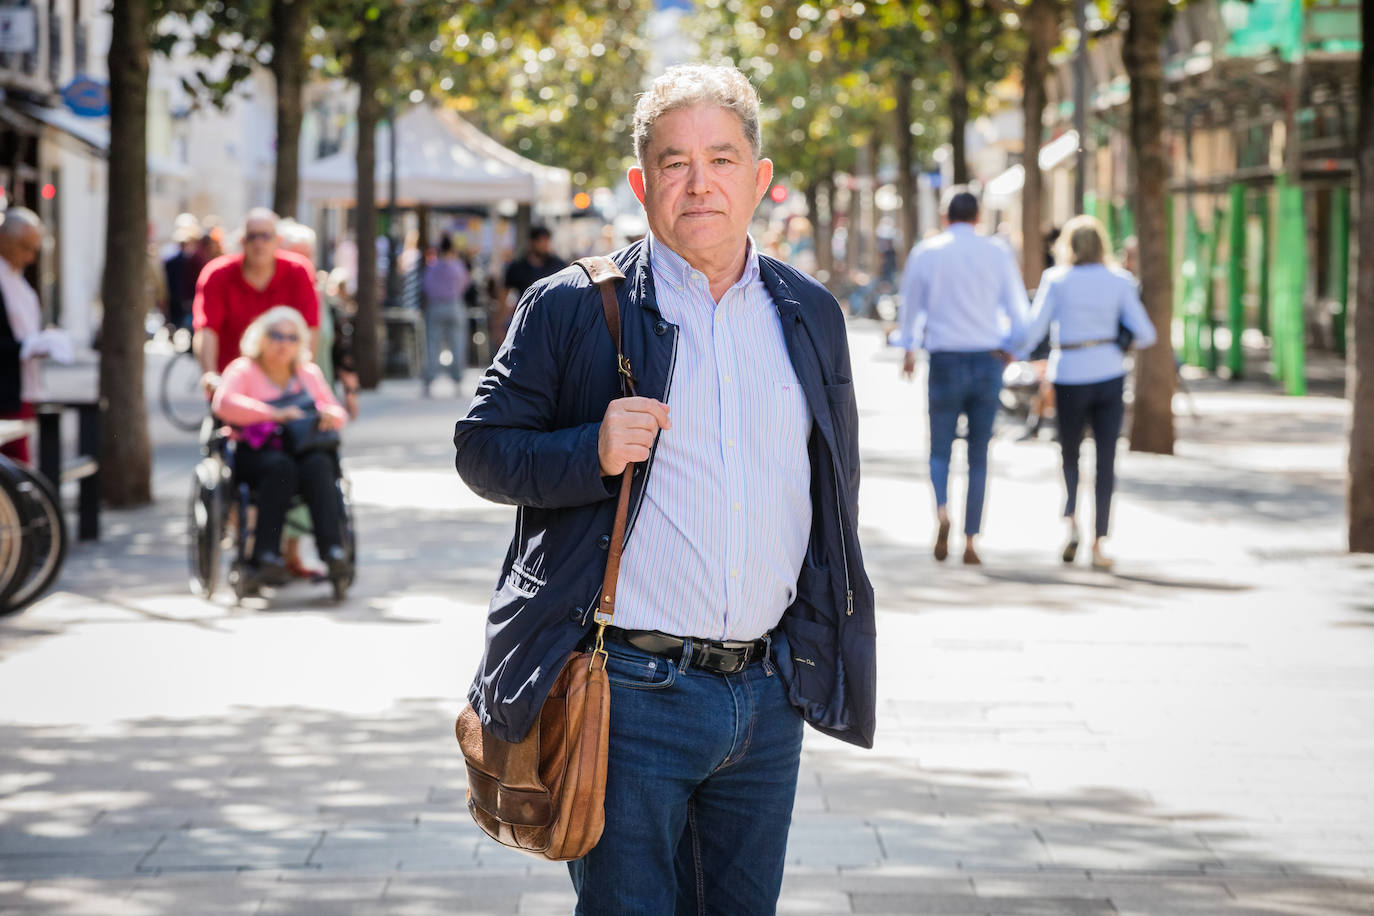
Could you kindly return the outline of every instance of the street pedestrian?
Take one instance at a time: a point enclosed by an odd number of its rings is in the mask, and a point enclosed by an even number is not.
[[[35,212],[18,206],[5,209],[0,227],[0,419],[32,420],[36,415],[36,404],[42,397],[42,360],[49,355],[66,362],[71,360],[71,342],[60,329],[44,330],[39,296],[24,276],[24,271],[34,263],[42,247],[43,224]],[[20,463],[29,464],[32,459],[26,435],[0,446],[0,453]]]
[[[452,237],[445,233],[440,239],[438,255],[425,269],[423,281],[423,300],[426,346],[426,359],[422,374],[422,396],[429,397],[432,383],[439,373],[442,352],[447,349],[451,358],[447,372],[456,385],[462,381],[467,355],[468,324],[465,300],[470,281],[468,268],[455,250]]]
[[[527,290],[505,342],[455,433],[457,470],[485,498],[519,506],[516,531],[491,604],[484,659],[468,696],[488,732],[509,742],[523,739],[568,653],[589,639],[623,470],[637,462],[613,623],[606,631],[611,708],[604,833],[591,853],[569,865],[580,914],[774,912],[781,882],[805,720],[825,733],[865,747],[872,745],[875,709],[874,604],[857,539],[858,423],[843,315],[833,296],[811,277],[758,251],[747,228],[772,178],[772,163],[760,157],[758,96],[743,74],[730,67],[672,67],[641,96],[634,112],[635,165],[627,176],[646,213],[650,235],[611,256],[626,278],[617,285],[625,351],[639,396],[622,398],[599,291],[581,270],[566,271]]]
[[[930,473],[937,505],[937,532],[933,555],[940,562],[947,558],[950,526],[947,494],[952,448],[961,415],[966,418],[968,478],[964,523],[964,564],[980,564],[974,540],[980,531],[987,477],[987,459],[1008,351],[1021,340],[1028,306],[1026,293],[1012,252],[1002,240],[980,235],[975,228],[979,213],[978,201],[971,193],[956,188],[946,202],[944,231],[914,246],[906,263],[901,290],[900,334],[905,351],[902,373],[908,380],[914,376],[917,347],[927,350],[930,442]]]
[[[1048,269],[1039,283],[1025,340],[1037,340],[1049,331],[1052,344],[1048,373],[1054,384],[1066,501],[1064,513],[1067,535],[1061,556],[1064,563],[1073,563],[1081,541],[1076,516],[1080,448],[1086,424],[1091,426],[1096,456],[1095,501],[1095,534],[1091,563],[1095,569],[1110,570],[1113,562],[1105,553],[1103,543],[1108,534],[1113,489],[1115,452],[1124,414],[1125,349],[1118,330],[1123,326],[1133,335],[1133,346],[1142,349],[1155,343],[1157,334],[1140,300],[1136,278],[1110,263],[1105,232],[1099,220],[1085,215],[1071,218],[1062,230],[1064,265]]]
[[[277,215],[267,208],[253,208],[244,220],[242,252],[222,255],[206,265],[199,275],[193,308],[195,335],[193,344],[206,376],[207,391],[212,390],[215,379],[239,354],[239,342],[247,328],[256,318],[278,304],[290,306],[301,314],[312,331],[311,351],[318,348],[319,305],[312,264],[302,256],[280,250]]]
[[[195,254],[202,235],[202,229],[196,217],[189,213],[182,213],[175,219],[172,240],[176,247],[175,252],[162,263],[167,288],[166,319],[170,330],[190,329],[193,305],[198,277],[194,263]]]
[[[566,262],[553,253],[551,231],[546,227],[537,225],[531,228],[528,238],[528,248],[525,253],[508,264],[504,273],[504,288],[499,299],[505,308],[499,319],[503,329],[508,328],[513,314],[513,310],[527,289],[539,280],[557,273],[567,266]]]

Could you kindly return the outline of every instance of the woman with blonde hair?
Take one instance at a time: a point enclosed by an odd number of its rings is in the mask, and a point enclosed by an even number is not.
[[[342,544],[342,523],[335,494],[336,459],[331,450],[294,447],[281,425],[316,414],[314,426],[321,431],[339,430],[349,417],[335,397],[320,368],[313,363],[308,347],[309,331],[301,313],[287,306],[276,306],[254,320],[242,336],[240,356],[226,367],[212,403],[213,414],[232,426],[232,436],[238,443],[234,459],[236,477],[257,489],[257,518],[248,573],[262,584],[279,585],[291,577],[280,552],[285,516],[294,496],[301,495],[310,511],[318,550],[333,576],[347,570],[347,560]]]
[[[1092,566],[1105,571],[1113,566],[1102,546],[1108,532],[1113,491],[1115,452],[1124,414],[1125,350],[1132,345],[1121,332],[1123,328],[1133,336],[1133,346],[1142,349],[1153,345],[1157,335],[1140,300],[1135,278],[1109,262],[1105,232],[1100,222],[1091,216],[1077,216],[1066,223],[1060,236],[1061,265],[1045,271],[1038,287],[1025,338],[1032,345],[1050,331],[1052,346],[1048,374],[1054,385],[1063,473],[1067,494],[1064,515],[1068,531],[1061,559],[1072,564],[1078,551],[1080,537],[1076,519],[1079,454],[1085,426],[1091,424],[1096,453],[1095,510],[1095,537],[1092,549]]]

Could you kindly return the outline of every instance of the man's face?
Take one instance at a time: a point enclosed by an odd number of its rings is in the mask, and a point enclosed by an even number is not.
[[[549,255],[551,248],[551,236],[545,235],[541,235],[531,240],[531,250],[537,256],[543,258]]]
[[[16,271],[23,271],[35,262],[41,249],[42,239],[39,231],[31,227],[24,227],[18,234],[10,236],[0,236],[0,257],[4,257]]]
[[[246,224],[243,242],[244,256],[246,264],[253,267],[263,267],[271,261],[279,243],[275,224],[269,220],[251,220]]]
[[[705,262],[733,258],[746,239],[750,220],[772,178],[772,163],[766,159],[755,160],[738,115],[717,106],[698,106],[670,111],[655,121],[644,164],[629,169],[629,183],[644,206],[653,236],[695,266]]]

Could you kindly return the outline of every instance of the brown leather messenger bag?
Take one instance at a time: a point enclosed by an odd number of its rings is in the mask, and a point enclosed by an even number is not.
[[[551,861],[566,861],[584,857],[598,842],[603,830],[609,730],[609,686],[605,668],[604,629],[612,621],[634,464],[623,472],[606,568],[595,616],[596,632],[593,650],[571,652],[526,737],[518,743],[505,742],[482,729],[480,718],[469,703],[456,722],[456,734],[467,764],[469,811],[482,831],[505,846]],[[616,348],[622,396],[634,396],[635,387],[630,365],[623,353],[615,282],[625,277],[608,257],[587,257],[576,262],[600,288],[606,323]]]

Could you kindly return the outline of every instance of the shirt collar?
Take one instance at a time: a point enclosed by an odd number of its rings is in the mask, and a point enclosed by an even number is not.
[[[651,232],[646,235],[648,241],[651,269],[656,280],[665,281],[676,288],[685,289],[693,277],[700,274],[679,255],[654,237]],[[759,260],[756,245],[751,236],[747,236],[746,262],[741,278],[732,286],[742,286],[755,282],[760,276]]]

